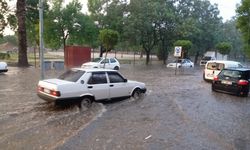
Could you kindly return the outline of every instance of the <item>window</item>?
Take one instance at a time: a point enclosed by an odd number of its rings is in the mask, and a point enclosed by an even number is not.
[[[242,74],[240,71],[226,70],[224,70],[223,73],[224,76],[234,78],[240,78]]]
[[[103,64],[106,63],[104,64],[109,63],[109,59],[103,59],[101,62],[101,64]]]
[[[86,71],[78,70],[69,70],[67,71],[58,77],[58,79],[69,81],[74,82],[78,81],[78,80],[85,72]]]
[[[113,58],[111,58],[110,61],[112,63],[116,63],[116,60]]]
[[[115,83],[124,82],[124,78],[118,73],[116,72],[108,72],[108,76],[109,76],[110,83]]]
[[[224,64],[220,63],[208,63],[207,68],[207,69],[212,70],[222,70],[224,68]]]
[[[107,80],[105,72],[93,72],[88,82],[88,84],[103,84],[107,83]]]

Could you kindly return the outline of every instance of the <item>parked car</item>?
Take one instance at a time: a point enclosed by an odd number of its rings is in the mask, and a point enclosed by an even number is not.
[[[241,68],[245,67],[239,62],[233,61],[215,60],[211,60],[213,61],[208,61],[205,66],[203,74],[203,79],[206,81],[212,81],[214,78],[214,76],[217,76],[220,72],[222,69],[227,68]]]
[[[82,64],[82,66],[80,67],[85,68],[104,68],[105,65],[105,69],[111,69],[118,70],[120,69],[120,65],[119,61],[115,58],[105,58],[107,59],[100,57],[102,58],[97,58],[92,61],[93,62],[89,62]]]
[[[146,88],[144,83],[135,81],[128,80],[122,76],[119,72],[115,70],[105,69],[92,69],[78,68],[74,68],[67,71],[61,75],[57,78],[44,80],[39,81],[38,86],[38,90],[37,92],[38,96],[46,101],[56,102],[64,100],[75,102],[74,101],[80,102],[80,107],[90,107],[93,101],[107,100],[119,98],[127,98],[132,96],[134,99],[138,99],[146,92]]]
[[[175,67],[179,68],[183,67],[187,68],[191,68],[194,67],[194,64],[191,60],[187,59],[179,59],[171,63],[167,64],[167,67],[172,68],[177,68]]]
[[[8,67],[6,62],[0,62],[0,73],[5,72],[9,71],[8,70]]]
[[[230,68],[226,69],[223,69],[218,75],[214,77],[214,79],[212,83],[212,91],[224,92],[227,93],[234,94],[240,96],[248,96],[249,91],[250,73],[250,69],[242,68]]]

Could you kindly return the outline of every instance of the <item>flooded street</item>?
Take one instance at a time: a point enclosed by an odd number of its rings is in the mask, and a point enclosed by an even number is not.
[[[173,69],[166,68],[165,66],[153,64],[148,66],[142,65],[126,65],[122,64],[120,72],[129,79],[140,81],[146,83],[147,88],[147,92],[143,99],[138,101],[131,99],[107,103],[95,103],[91,109],[84,112],[79,111],[78,107],[74,106],[66,107],[58,107],[44,101],[37,97],[36,92],[36,86],[38,82],[40,74],[39,70],[33,67],[24,69],[13,67],[9,67],[9,72],[0,75],[0,145],[1,149],[13,150],[16,149],[51,149],[66,150],[71,149],[78,150],[114,150],[118,149],[127,150],[131,149],[140,150],[164,150],[168,149],[175,150],[199,150],[203,149],[212,150],[246,150],[250,149],[250,99],[219,93],[215,93],[211,91],[211,84],[203,81],[202,76],[202,69],[198,67],[194,69],[187,69],[178,71],[176,76]],[[46,78],[57,77],[62,71],[51,70],[46,72]]]

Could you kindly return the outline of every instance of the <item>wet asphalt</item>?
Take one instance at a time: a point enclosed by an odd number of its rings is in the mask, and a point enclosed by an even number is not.
[[[93,107],[86,111],[80,111],[78,107],[74,105],[66,106],[56,106],[52,103],[47,103],[36,96],[36,86],[39,80],[40,74],[40,70],[33,67],[25,68],[9,67],[9,71],[4,74],[0,74],[0,149],[9,150],[22,149],[26,150],[49,149],[67,150],[71,149],[78,150],[114,150],[118,149],[125,150],[206,150],[246,150],[250,149],[250,101],[248,97],[244,98],[226,94],[212,92],[210,83],[203,81],[202,76],[202,68],[196,65],[195,69],[180,69],[175,76],[175,71],[164,66],[155,64],[147,66],[143,65],[125,65],[123,64],[120,71],[126,78],[139,81],[146,83],[147,88],[147,92],[143,99],[137,101],[130,99],[105,103],[94,103]],[[45,72],[45,78],[50,78],[58,76],[63,70],[49,70]]]

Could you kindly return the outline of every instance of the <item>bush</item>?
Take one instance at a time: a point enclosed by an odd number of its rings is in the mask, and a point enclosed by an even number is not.
[[[10,54],[6,53],[0,53],[0,59],[9,59],[10,58]]]

